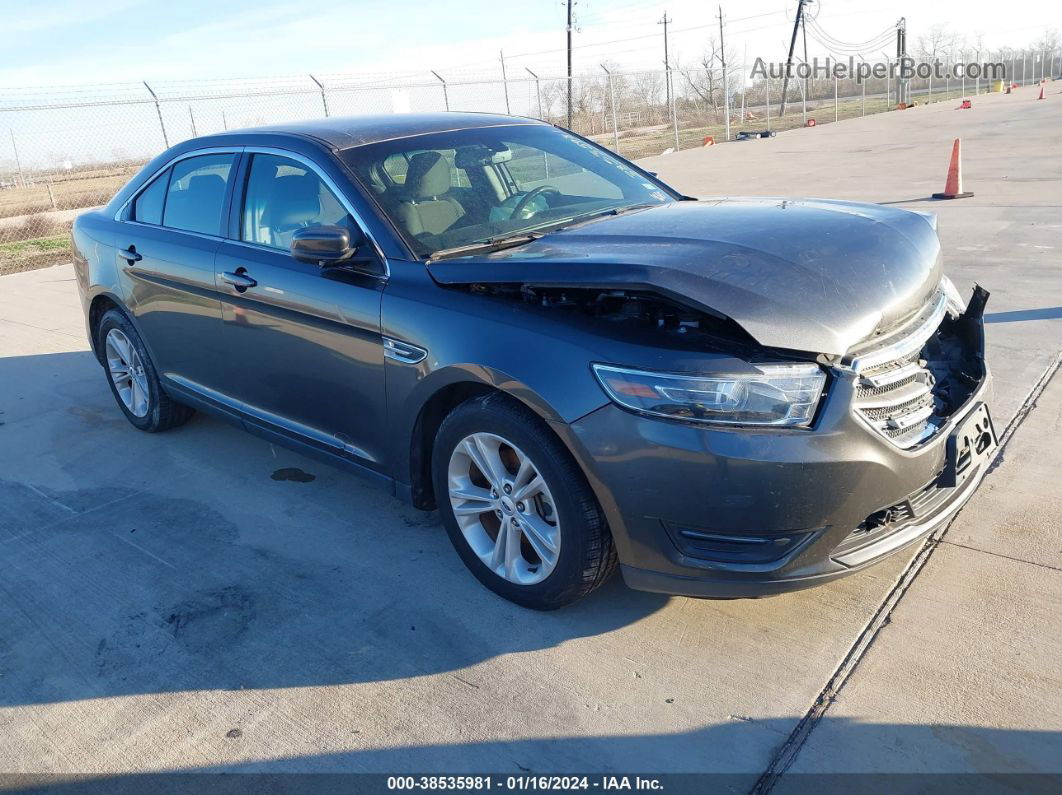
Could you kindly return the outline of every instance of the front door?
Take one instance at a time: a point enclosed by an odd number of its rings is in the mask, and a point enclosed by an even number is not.
[[[222,305],[223,339],[229,365],[223,390],[249,418],[252,429],[290,436],[327,452],[338,453],[374,470],[385,470],[384,359],[380,328],[380,307],[384,280],[378,275],[353,269],[327,269],[295,260],[288,251],[295,230],[316,225],[347,225],[360,236],[351,213],[307,160],[264,153],[249,154],[242,202],[239,206],[239,241],[223,241],[216,254],[215,275]]]

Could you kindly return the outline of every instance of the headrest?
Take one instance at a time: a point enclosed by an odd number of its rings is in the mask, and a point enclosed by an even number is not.
[[[442,195],[448,192],[451,186],[450,166],[440,153],[431,151],[416,154],[411,159],[408,167],[405,185],[413,199],[421,199],[430,198]]]
[[[320,217],[321,211],[319,178],[312,174],[288,174],[274,179],[267,208],[269,215],[269,225],[275,229],[289,228]]]
[[[187,189],[191,195],[193,194],[200,197],[212,194],[223,194],[225,189],[225,180],[219,174],[203,174],[190,177]]]

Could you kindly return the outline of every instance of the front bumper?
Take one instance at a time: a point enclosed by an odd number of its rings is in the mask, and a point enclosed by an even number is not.
[[[609,520],[627,585],[640,590],[706,597],[756,597],[810,587],[862,569],[920,540],[950,520],[975,491],[989,464],[990,455],[978,456],[957,476],[949,458],[949,438],[987,415],[992,381],[980,356],[981,380],[965,401],[929,439],[909,450],[892,443],[853,410],[857,387],[855,376],[834,379],[813,429],[791,431],[713,428],[640,416],[610,404],[566,426],[570,446],[580,460]]]

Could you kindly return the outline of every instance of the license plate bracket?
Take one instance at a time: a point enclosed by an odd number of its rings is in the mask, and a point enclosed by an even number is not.
[[[946,451],[946,465],[941,477],[941,486],[954,487],[965,481],[967,477],[980,468],[993,454],[998,444],[998,440],[987,404],[980,402],[948,437]]]

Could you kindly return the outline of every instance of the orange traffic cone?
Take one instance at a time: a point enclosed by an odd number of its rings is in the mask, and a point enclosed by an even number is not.
[[[1045,90],[1043,85],[1041,85],[1040,94],[1039,92],[1038,100],[1042,100],[1045,99]]]
[[[944,193],[935,193],[931,196],[936,199],[953,199],[964,198],[974,196],[973,192],[964,192],[962,186],[961,161],[961,139],[956,138],[954,143]]]

